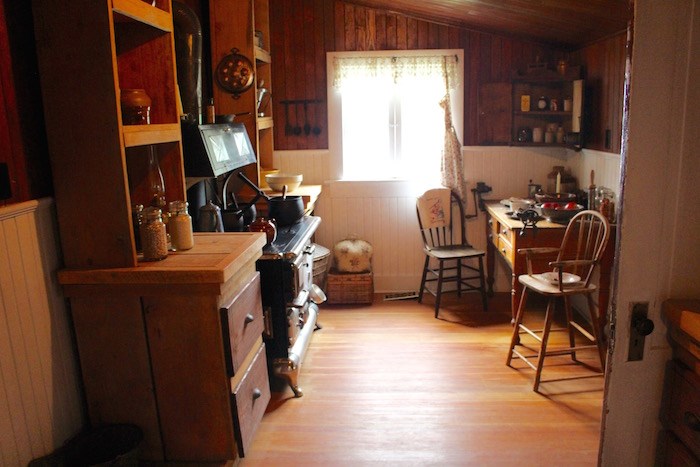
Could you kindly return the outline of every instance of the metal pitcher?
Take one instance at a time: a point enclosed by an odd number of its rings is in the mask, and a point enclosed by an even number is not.
[[[222,221],[221,209],[210,200],[206,204],[199,209],[198,222],[198,231],[203,232],[224,232],[223,219]]]

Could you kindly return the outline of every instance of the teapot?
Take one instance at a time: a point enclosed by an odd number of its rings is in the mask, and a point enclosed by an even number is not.
[[[277,229],[274,219],[260,217],[255,220],[247,227],[250,232],[262,232],[266,233],[267,239],[267,244],[271,244],[276,239]]]
[[[222,219],[221,209],[210,200],[206,204],[201,207],[198,212],[198,231],[203,232],[224,232],[223,220]]]

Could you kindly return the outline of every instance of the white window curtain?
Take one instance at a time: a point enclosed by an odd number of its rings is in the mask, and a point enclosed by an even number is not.
[[[400,148],[402,167],[415,167],[414,174],[401,174],[420,178],[425,172],[424,163],[428,142],[420,139],[423,129],[427,126],[441,126],[444,117],[444,143],[442,147],[442,158],[436,166],[436,180],[453,189],[464,199],[465,193],[460,144],[453,126],[450,105],[450,91],[460,85],[459,62],[456,55],[434,54],[436,55],[334,57],[332,81],[334,87],[342,92],[354,89],[363,91],[354,95],[355,99],[343,100],[343,114],[354,112],[368,104],[362,100],[370,100],[372,108],[388,107],[392,98],[389,89],[393,86],[403,92],[410,88],[412,95],[431,100],[435,106],[435,114],[429,115],[409,109],[410,101],[403,101],[402,138],[396,143]],[[382,112],[364,113],[363,130],[367,135],[384,124]],[[355,154],[363,154],[355,145],[363,145],[362,140],[343,140],[343,150]],[[378,139],[373,150],[389,152],[396,150],[389,141]],[[364,153],[370,160],[362,162],[380,171],[389,172],[365,149]],[[350,119],[343,119],[343,126],[346,131]],[[432,94],[426,91],[431,88]]]

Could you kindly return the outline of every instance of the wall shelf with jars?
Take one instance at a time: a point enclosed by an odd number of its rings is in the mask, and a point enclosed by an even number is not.
[[[512,80],[512,145],[525,146],[555,146],[581,149],[583,142],[582,118],[584,82],[578,78],[580,70],[573,70],[563,75],[556,71],[546,71],[536,76],[518,76]]]
[[[63,255],[66,267],[83,269],[135,267],[139,261],[137,236],[132,220],[132,206],[158,204],[167,210],[167,202],[186,199],[185,189],[173,35],[172,5],[170,0],[113,0],[109,2],[48,2],[35,0],[33,5],[41,81]],[[153,193],[152,173],[156,164],[165,193]]]

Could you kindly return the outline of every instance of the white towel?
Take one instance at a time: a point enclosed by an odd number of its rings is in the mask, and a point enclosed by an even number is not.
[[[429,190],[419,197],[417,203],[421,222],[424,229],[444,227],[448,226],[450,222],[451,210],[451,194],[450,189],[442,187]]]

